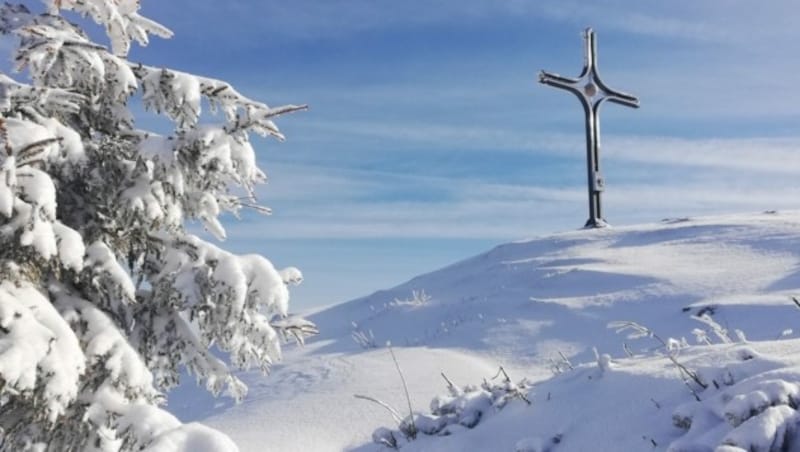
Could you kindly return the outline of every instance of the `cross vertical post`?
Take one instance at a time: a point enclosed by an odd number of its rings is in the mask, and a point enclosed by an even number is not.
[[[633,108],[639,108],[639,100],[635,96],[611,89],[600,78],[597,65],[596,37],[592,28],[587,28],[584,33],[585,47],[584,67],[580,75],[576,78],[564,77],[558,74],[541,71],[539,75],[539,82],[547,85],[566,90],[576,95],[580,100],[585,112],[585,128],[587,152],[587,179],[589,198],[589,218],[584,227],[593,228],[608,226],[602,214],[601,194],[604,188],[604,180],[601,173],[599,156],[600,144],[599,109],[605,100]]]

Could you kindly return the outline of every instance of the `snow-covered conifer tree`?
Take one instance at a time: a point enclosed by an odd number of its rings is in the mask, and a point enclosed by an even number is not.
[[[215,394],[225,392],[238,399],[247,389],[208,348],[213,347],[227,353],[233,366],[268,368],[280,355],[280,341],[315,333],[313,324],[287,315],[288,285],[302,280],[297,268],[278,270],[260,255],[236,256],[188,232],[184,222],[197,219],[218,239],[226,237],[218,216],[255,206],[254,185],[264,180],[248,138],[250,132],[283,139],[272,118],[304,107],[291,105],[275,108],[247,98],[223,81],[126,61],[132,40],[145,45],[149,36],[170,37],[170,30],[138,14],[139,0],[45,0],[46,13],[38,14],[21,5],[0,6],[0,32],[19,42],[13,57],[20,81],[0,73],[0,450],[183,450],[202,443],[215,450],[236,449],[227,437],[199,425],[184,425],[158,407],[163,398],[160,392],[176,384],[184,367]],[[166,137],[136,128],[128,102],[132,99],[172,120],[175,130]],[[111,46],[93,43],[84,31],[60,15],[65,9],[83,15],[105,27]],[[217,124],[198,124],[202,104],[217,113]]]

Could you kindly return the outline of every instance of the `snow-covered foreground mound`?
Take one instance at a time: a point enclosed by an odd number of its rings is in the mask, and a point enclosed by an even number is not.
[[[800,213],[766,214],[688,220],[682,219],[642,226],[578,231],[499,246],[489,252],[417,278],[395,288],[324,310],[310,317],[323,332],[304,349],[287,351],[284,363],[267,379],[254,373],[241,376],[251,386],[248,398],[238,406],[211,400],[185,387],[173,394],[169,408],[183,419],[201,421],[228,432],[244,451],[296,451],[375,450],[370,434],[380,426],[398,429],[388,412],[378,405],[352,397],[357,393],[382,399],[406,416],[408,410],[399,376],[385,343],[390,340],[407,379],[414,411],[428,412],[431,398],[449,392],[441,371],[457,386],[476,384],[494,376],[501,364],[514,382],[526,376],[533,384],[527,393],[530,405],[516,397],[501,410],[473,403],[482,419],[473,428],[459,427],[458,413],[418,419],[424,427],[438,423],[444,429],[408,442],[396,431],[402,446],[411,450],[522,450],[526,451],[641,450],[708,450],[720,444],[736,444],[747,450],[769,450],[769,442],[795,436],[800,357],[800,345],[791,329],[800,323],[800,312],[790,297],[800,293]],[[670,352],[653,338],[631,339],[608,328],[610,321],[630,320],[649,328],[672,347]],[[476,391],[447,399],[468,403]],[[719,345],[694,346],[698,340]],[[737,329],[748,337],[745,345]]]

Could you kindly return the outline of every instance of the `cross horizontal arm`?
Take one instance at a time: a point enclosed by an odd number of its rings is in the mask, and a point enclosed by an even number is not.
[[[581,80],[562,76],[558,74],[548,72],[542,70],[539,74],[539,82],[555,86],[562,85],[573,85],[577,84]]]
[[[551,86],[567,90],[580,95],[581,90],[578,86],[579,81],[581,80],[564,77],[558,74],[551,73],[544,71],[540,71],[539,76],[539,82]]]
[[[639,100],[636,98],[624,98],[613,96],[607,96],[606,99],[607,101],[615,103],[633,108],[639,108],[640,106]]]
[[[640,108],[639,99],[632,95],[612,89],[603,83],[595,73],[595,75],[592,80],[597,84],[605,99],[611,102],[634,108]]]

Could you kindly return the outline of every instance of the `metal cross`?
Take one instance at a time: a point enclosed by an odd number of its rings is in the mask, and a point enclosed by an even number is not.
[[[603,227],[607,225],[602,215],[601,194],[604,188],[604,181],[600,171],[599,152],[600,148],[599,107],[605,100],[634,108],[639,108],[639,100],[634,96],[611,89],[601,81],[597,67],[596,40],[594,32],[591,28],[587,28],[584,33],[585,45],[585,56],[584,67],[580,75],[574,79],[543,71],[539,75],[539,81],[544,84],[569,91],[578,97],[584,107],[587,151],[587,161],[589,204],[589,218],[584,227]]]

